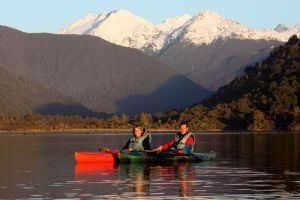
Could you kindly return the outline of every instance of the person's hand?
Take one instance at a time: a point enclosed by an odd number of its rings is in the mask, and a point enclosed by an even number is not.
[[[133,151],[133,148],[129,148],[128,150],[129,152]]]
[[[156,152],[158,151],[158,152],[161,151],[162,151],[162,146],[160,146],[156,148],[151,151]]]

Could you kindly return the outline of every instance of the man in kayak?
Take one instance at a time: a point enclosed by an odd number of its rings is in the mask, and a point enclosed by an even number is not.
[[[172,151],[176,152],[180,154],[189,154],[193,152],[193,148],[195,143],[195,136],[190,132],[189,131],[188,123],[186,122],[182,122],[180,125],[180,130],[170,142],[157,148],[152,150],[153,151]]]
[[[139,151],[148,150],[152,149],[150,147],[151,138],[150,134],[146,131],[146,129],[139,126],[135,126],[133,130],[133,134],[129,139],[126,144],[123,148],[123,150],[134,151]]]

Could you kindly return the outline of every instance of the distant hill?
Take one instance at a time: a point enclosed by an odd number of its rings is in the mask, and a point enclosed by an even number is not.
[[[136,50],[115,45],[93,36],[64,35],[44,34],[27,34],[4,26],[0,26],[0,62],[3,63],[6,70],[30,79],[38,81],[50,88],[58,92],[70,97],[80,104],[94,112],[120,113],[125,112],[129,114],[134,114],[138,112],[152,112],[165,111],[173,109],[181,109],[200,101],[209,96],[210,92],[174,70],[173,68],[163,63]]]
[[[157,56],[158,58],[171,65],[177,70],[188,77],[195,82],[211,91],[215,91],[220,87],[227,84],[236,77],[242,75],[246,67],[264,59],[268,56],[272,48],[283,43],[273,40],[268,41],[262,39],[258,40],[242,39],[218,39],[208,45],[206,44],[197,45],[182,41],[177,41],[160,52]]]
[[[0,115],[14,115],[35,114],[39,114],[54,115],[58,114],[67,115],[74,115],[78,114],[83,115],[89,115],[94,114],[94,116],[100,116],[100,113],[94,113],[85,108],[81,105],[72,99],[64,95],[50,89],[46,87],[42,84],[36,81],[33,81],[7,71],[4,66],[0,63]]]
[[[247,67],[244,75],[234,79],[231,83],[221,88],[208,100],[203,104],[194,106],[180,113],[179,120],[190,120],[193,127],[197,129],[229,129],[267,130],[281,129],[300,130],[300,106],[299,102],[300,92],[300,41],[296,36],[292,36],[285,45],[274,48],[269,57],[256,65]]]

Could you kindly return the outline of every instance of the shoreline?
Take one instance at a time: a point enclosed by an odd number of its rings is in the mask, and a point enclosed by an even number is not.
[[[0,130],[0,134],[5,133],[13,134],[14,133],[59,133],[85,133],[89,134],[96,133],[121,133],[119,134],[127,133],[131,133],[132,131],[132,129],[58,129],[54,130],[38,129],[28,129],[26,130]],[[155,130],[153,129],[152,131],[151,129],[148,131],[153,132],[172,132],[177,132],[177,130],[159,130],[161,129]]]
[[[132,129],[59,129],[55,130],[39,129],[28,129],[26,130],[0,130],[0,135],[3,134],[30,134],[28,133],[37,134],[85,134],[95,134],[102,133],[123,134],[127,134],[132,132]],[[281,130],[263,131],[259,131],[237,130],[205,130],[197,131],[193,130],[190,132],[197,133],[217,134],[221,133],[223,134],[230,133],[251,134],[272,133],[300,133],[299,131]],[[175,133],[179,131],[180,130],[169,129],[171,130],[165,129],[148,129],[148,132],[163,133]]]

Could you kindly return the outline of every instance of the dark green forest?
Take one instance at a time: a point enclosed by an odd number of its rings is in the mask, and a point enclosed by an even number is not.
[[[141,125],[151,129],[176,129],[178,124],[182,121],[188,121],[190,125],[191,129],[198,131],[209,130],[238,130],[261,131],[286,130],[300,130],[300,124],[299,120],[300,114],[299,102],[300,92],[300,41],[296,35],[293,35],[286,44],[274,48],[271,52],[268,58],[252,66],[248,66],[245,70],[245,74],[236,78],[229,84],[220,88],[211,98],[197,105],[194,105],[181,111],[175,110],[165,113],[160,112],[152,115],[148,113],[140,113],[133,117],[125,114],[119,115],[112,115],[106,119],[92,118],[85,118],[78,116],[45,116],[32,114],[23,116],[4,116],[0,117],[0,130],[27,130],[36,129],[51,130],[74,129],[100,129],[104,128],[113,129],[128,129],[135,125]]]
[[[218,129],[262,131],[275,130],[299,130],[299,120],[300,112],[299,108],[300,80],[300,42],[297,36],[293,35],[286,44],[273,49],[269,57],[261,62],[246,68],[244,75],[235,79],[229,84],[220,88],[210,99],[200,104],[184,110],[179,115],[179,120],[189,120],[194,129]]]

